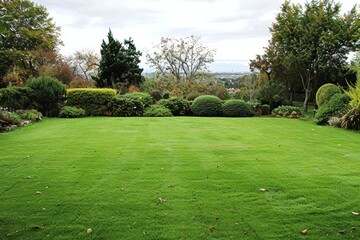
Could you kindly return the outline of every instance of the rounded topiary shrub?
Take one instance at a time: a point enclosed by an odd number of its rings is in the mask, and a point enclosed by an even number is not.
[[[124,117],[137,116],[142,116],[144,111],[144,106],[141,100],[137,98],[131,98],[123,96],[124,95],[120,95],[115,97],[112,99],[112,116],[120,116]]]
[[[159,104],[164,106],[170,110],[173,116],[182,116],[191,115],[189,114],[190,110],[190,104],[187,100],[182,98],[183,97],[172,97],[168,99],[163,99],[159,101]]]
[[[80,108],[73,107],[69,106],[65,106],[60,110],[59,117],[64,118],[77,118],[81,117],[86,116],[86,113],[84,109]]]
[[[211,117],[222,116],[222,102],[218,97],[209,95],[202,95],[204,96],[200,96],[194,100],[191,106],[191,110],[194,116],[204,116]]]
[[[348,104],[350,100],[350,98],[345,94],[334,94],[328,102],[321,106],[315,115],[315,120],[316,124],[321,125],[328,123],[331,117],[339,117],[346,113],[349,109],[349,105]]]
[[[170,110],[164,106],[162,105],[152,105],[146,109],[144,113],[144,116],[147,117],[169,117],[173,116]]]
[[[316,93],[316,101],[318,106],[320,107],[324,104],[330,100],[333,95],[338,94],[342,92],[340,88],[334,84],[330,83],[328,83],[321,86]]]
[[[245,101],[237,99],[230,99],[232,100],[227,100],[223,105],[222,107],[223,111],[223,116],[228,117],[250,117],[254,116],[253,112],[250,110],[249,103],[248,105]]]

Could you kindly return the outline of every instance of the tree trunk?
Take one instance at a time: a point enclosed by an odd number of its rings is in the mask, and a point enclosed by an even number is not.
[[[311,90],[307,89],[305,91],[305,97],[303,105],[304,111],[304,112],[308,112],[308,104],[311,94]]]

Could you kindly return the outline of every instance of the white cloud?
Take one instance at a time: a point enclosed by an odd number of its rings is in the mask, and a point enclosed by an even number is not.
[[[265,47],[270,36],[268,29],[275,18],[276,13],[280,11],[282,0],[153,0],[105,0],[101,1],[91,0],[86,1],[80,0],[35,0],[33,1],[46,7],[56,23],[61,29],[61,35],[65,46],[61,47],[61,53],[69,54],[76,50],[85,48],[99,51],[102,40],[105,39],[109,28],[111,28],[115,37],[121,41],[126,38],[132,37],[137,47],[141,51],[149,49],[163,37],[184,37],[192,35],[198,35],[202,37],[202,42],[206,45],[217,50],[215,60],[240,60],[244,62],[258,54],[263,53],[263,47]],[[358,0],[342,0],[343,9],[349,10]],[[307,0],[294,0],[291,2],[304,4]],[[143,57],[143,67],[145,61]]]

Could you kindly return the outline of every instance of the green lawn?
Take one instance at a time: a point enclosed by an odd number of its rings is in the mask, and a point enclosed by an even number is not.
[[[360,217],[351,212],[360,212],[360,134],[335,128],[317,126],[310,122],[276,118],[245,118],[241,119],[221,118],[118,118],[101,117],[77,119],[47,119],[10,133],[0,134],[0,239],[360,239]],[[307,236],[299,233],[308,228]],[[86,233],[90,227],[93,233]]]

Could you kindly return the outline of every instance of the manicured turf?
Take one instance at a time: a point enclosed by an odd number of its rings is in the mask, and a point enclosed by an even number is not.
[[[0,134],[0,239],[360,239],[360,217],[351,212],[360,212],[360,134],[330,127],[320,127],[306,121],[269,118],[229,119],[221,118],[109,118],[49,119],[9,133]],[[308,228],[307,236],[299,233]],[[90,227],[92,232],[86,233]]]

